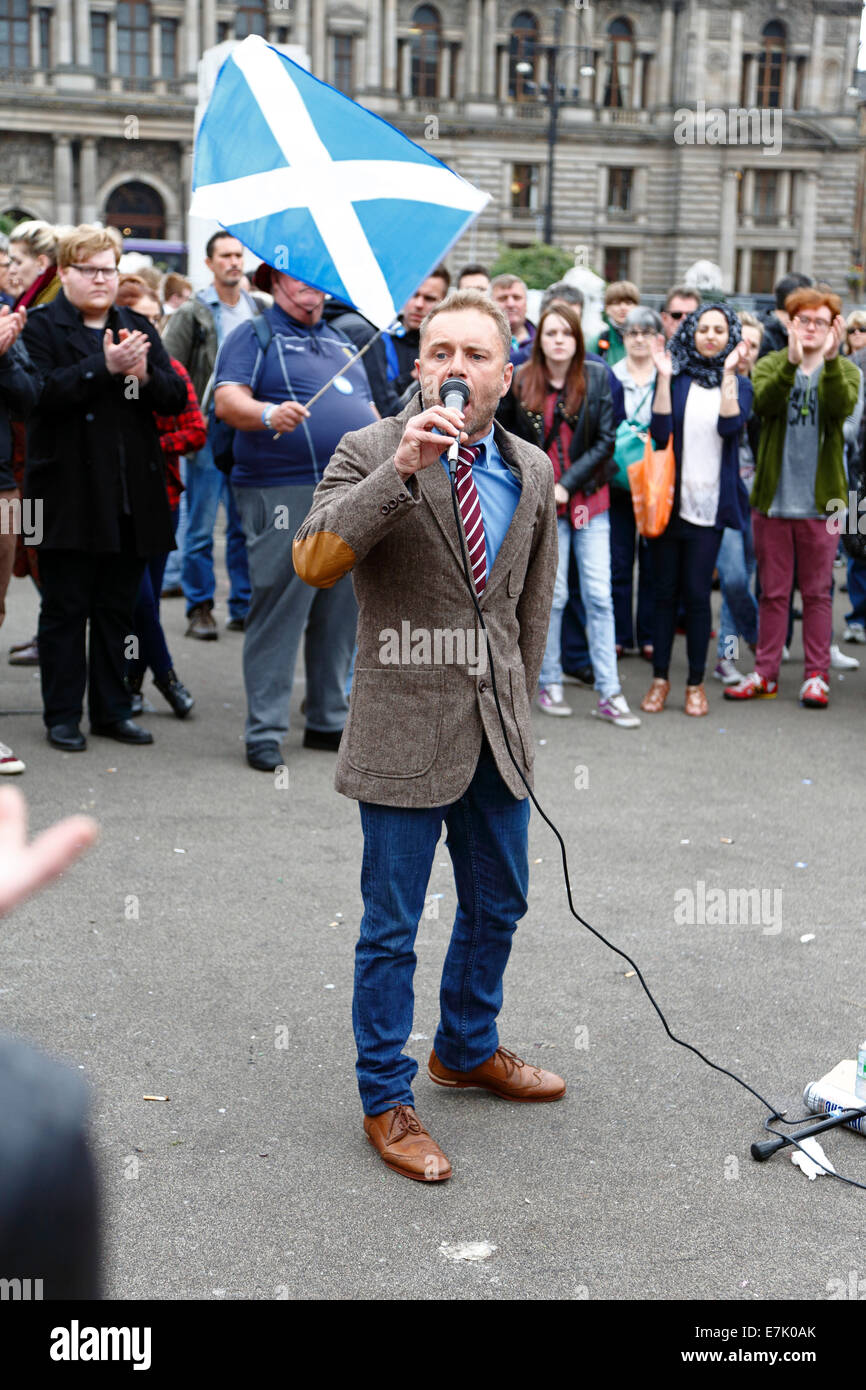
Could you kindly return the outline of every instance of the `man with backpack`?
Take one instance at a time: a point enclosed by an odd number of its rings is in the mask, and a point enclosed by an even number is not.
[[[227,513],[226,560],[230,586],[228,629],[243,631],[251,592],[243,531],[227,478],[214,464],[214,419],[211,384],[218,348],[234,329],[263,311],[268,301],[264,296],[249,293],[240,286],[244,271],[244,248],[238,240],[223,230],[214,234],[207,243],[206,264],[213,276],[212,284],[181,306],[169,319],[164,336],[165,350],[187,368],[209,426],[209,438],[204,448],[187,459],[186,493],[187,523],[181,579],[187,603],[188,635],[201,640],[217,640],[219,633],[213,614],[215,585],[213,557],[213,534],[220,500]]]
[[[346,684],[355,643],[357,608],[349,575],[326,589],[311,589],[296,576],[292,560],[292,538],[312,504],[313,493],[342,436],[378,419],[363,361],[352,362],[357,348],[323,319],[324,294],[287,274],[269,270],[273,303],[260,320],[243,324],[220,348],[214,376],[216,417],[234,430],[232,484],[247,543],[251,588],[242,662],[248,706],[245,736],[248,765],[270,772],[284,764],[280,743],[289,729],[289,707],[298,648],[303,633],[306,674],[304,747],[337,751],[347,713]]]

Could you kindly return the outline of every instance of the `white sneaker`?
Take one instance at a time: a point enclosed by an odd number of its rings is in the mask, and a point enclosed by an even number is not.
[[[565,703],[561,684],[552,684],[548,686],[540,686],[536,699],[536,704],[544,713],[555,716],[571,716],[573,712],[570,706]]]
[[[843,641],[858,644],[866,644],[866,628],[861,624],[851,624],[846,626],[843,635]]]
[[[781,659],[783,663],[788,663],[791,659],[791,654],[790,650],[787,646],[783,646],[782,655]]]
[[[832,644],[830,648],[830,662],[831,668],[842,670],[851,670],[859,668],[860,663],[858,659],[849,656],[841,651],[837,644]]]
[[[639,717],[631,713],[624,696],[620,693],[606,699],[600,699],[596,708],[591,711],[593,715],[624,728],[635,728],[640,726],[641,721]]]
[[[22,773],[25,769],[25,763],[21,759],[17,757],[9,747],[4,744],[0,743],[0,775],[12,775]]]
[[[743,678],[732,659],[724,657],[719,660],[713,672],[713,677],[726,685],[738,684]]]

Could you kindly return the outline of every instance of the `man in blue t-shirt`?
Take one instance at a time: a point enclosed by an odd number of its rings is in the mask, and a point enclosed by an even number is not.
[[[284,763],[279,743],[289,729],[289,706],[299,641],[305,631],[306,697],[304,747],[337,750],[347,712],[346,683],[354,646],[357,609],[349,575],[327,590],[312,590],[296,576],[292,561],[292,537],[312,504],[313,492],[344,433],[366,426],[378,417],[362,361],[334,377],[356,353],[352,343],[321,319],[325,294],[282,272],[270,271],[274,307],[265,311],[270,337],[265,348],[251,322],[241,325],[222,344],[214,371],[216,415],[236,430],[231,481],[246,536],[252,592],[245,633],[243,662],[248,708],[245,736],[248,763],[257,770],[272,771]],[[326,393],[309,409],[306,404],[329,382]]]

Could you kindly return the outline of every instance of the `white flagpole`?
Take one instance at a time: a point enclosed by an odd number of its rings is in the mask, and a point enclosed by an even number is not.
[[[383,330],[380,328],[357,353],[346,362],[334,375],[309,401],[299,403],[305,405],[307,409],[317,402],[332,385],[335,380],[351,367],[355,363],[359,361],[370,347],[379,339]],[[274,440],[280,439],[282,432],[276,432],[273,436]]]

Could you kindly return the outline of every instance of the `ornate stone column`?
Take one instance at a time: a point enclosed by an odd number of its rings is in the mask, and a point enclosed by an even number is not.
[[[90,31],[90,13],[88,0],[75,0],[75,56],[76,66],[89,69],[91,62]]]
[[[482,67],[481,72],[482,95],[490,99],[494,98],[496,89],[496,54],[497,8],[496,0],[483,0],[483,36],[481,46]]]
[[[73,32],[71,0],[56,0],[54,12],[54,28],[56,55],[56,67],[70,66],[73,60],[72,45]]]
[[[722,187],[719,235],[719,262],[722,272],[722,288],[727,292],[737,289],[734,283],[737,221],[737,207],[739,183],[738,170],[727,168],[722,171]]]
[[[397,0],[384,0],[383,33],[383,86],[387,92],[392,93],[397,90],[397,39],[396,35],[397,19]]]
[[[73,166],[70,136],[54,134],[54,198],[56,223],[70,224],[75,222],[73,203]]]
[[[474,97],[480,94],[480,78],[479,71],[481,40],[481,0],[469,0],[467,43],[465,50],[465,90],[460,94],[464,97]]]
[[[366,86],[368,90],[379,89],[381,85],[382,6],[382,0],[370,0],[368,14]]]
[[[80,157],[80,215],[83,222],[92,223],[98,215],[96,203],[97,177],[97,149],[95,137],[90,136],[82,138]]]
[[[185,0],[182,65],[181,72],[186,73],[195,73],[200,54],[199,8],[198,0]]]
[[[817,218],[817,190],[818,176],[817,172],[810,170],[803,173],[802,178],[797,256],[797,270],[802,273],[811,275],[813,271]]]

